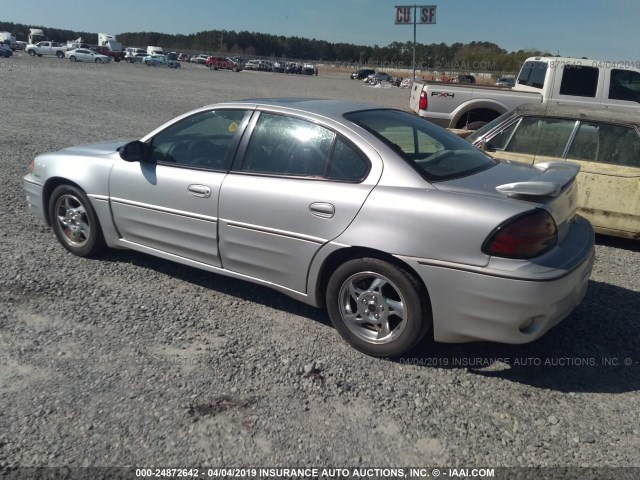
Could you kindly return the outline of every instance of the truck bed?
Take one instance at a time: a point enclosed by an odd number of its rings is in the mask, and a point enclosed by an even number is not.
[[[474,122],[473,118],[467,119],[463,118],[466,105],[473,103],[474,110],[490,109],[500,113],[504,113],[524,103],[541,103],[543,98],[540,93],[520,91],[508,88],[493,86],[485,86],[440,82],[416,82],[412,84],[410,99],[410,109],[416,114],[444,127],[461,128],[464,124]],[[423,90],[427,97],[427,109],[419,109],[420,96]]]

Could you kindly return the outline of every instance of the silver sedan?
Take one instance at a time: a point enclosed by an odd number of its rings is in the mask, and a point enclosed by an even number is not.
[[[70,61],[75,62],[108,63],[112,59],[108,56],[100,54],[90,49],[78,48],[79,49],[68,50],[65,55]]]
[[[438,342],[459,342],[479,340],[519,343],[535,340],[571,313],[585,294],[593,263],[594,241],[592,226],[576,213],[578,165],[564,162],[528,165],[496,161],[444,129],[404,112],[366,105],[327,100],[280,99],[225,103],[204,107],[174,119],[139,140],[73,147],[36,157],[23,180],[29,206],[51,228],[64,248],[79,256],[94,256],[106,247],[130,249],[270,287],[313,306],[326,308],[337,331],[354,347],[373,356],[398,356],[415,347],[429,331]]]

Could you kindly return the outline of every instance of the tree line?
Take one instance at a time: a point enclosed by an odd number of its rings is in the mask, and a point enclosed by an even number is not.
[[[386,46],[369,46],[346,43],[334,43],[322,40],[245,31],[210,30],[185,35],[154,32],[128,32],[117,35],[118,40],[125,46],[139,46],[156,45],[168,50],[183,51],[193,53],[215,53],[253,57],[283,58],[359,65],[398,66],[409,68],[413,65],[413,42],[393,42]],[[545,53],[533,50],[520,50],[516,52],[509,52],[494,43],[474,41],[466,44],[457,42],[450,45],[444,43],[416,44],[416,66],[420,69],[437,69],[512,72],[518,71],[524,58]],[[86,43],[97,44],[97,33],[85,32],[4,22],[0,22],[0,31],[10,31],[19,40],[27,40],[29,28],[42,28],[49,40],[63,42],[81,37]]]

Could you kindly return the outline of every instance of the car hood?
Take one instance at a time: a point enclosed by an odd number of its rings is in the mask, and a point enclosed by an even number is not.
[[[117,151],[119,148],[133,140],[118,140],[114,141],[104,142],[90,144],[80,145],[65,148],[61,150],[61,153],[71,154],[83,156],[99,156],[111,154]]]

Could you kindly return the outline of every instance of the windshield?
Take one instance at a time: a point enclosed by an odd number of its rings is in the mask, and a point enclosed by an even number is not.
[[[513,115],[513,112],[507,112],[488,123],[483,126],[467,137],[467,141],[472,144],[482,137],[488,132],[508,118]]]
[[[444,129],[416,116],[397,110],[368,110],[345,114],[345,118],[367,130],[392,148],[396,153],[420,172],[427,180],[434,181],[446,180],[470,175],[494,166],[497,162],[462,139]]]

